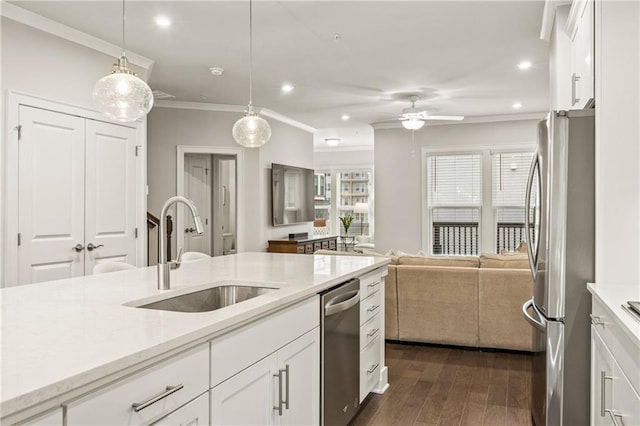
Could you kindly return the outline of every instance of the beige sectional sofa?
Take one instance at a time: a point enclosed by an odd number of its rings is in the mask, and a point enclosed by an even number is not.
[[[533,328],[522,318],[521,307],[531,296],[533,283],[526,254],[509,255],[483,255],[479,257],[429,257],[409,256],[391,257],[385,290],[385,325],[386,339],[394,340],[528,351],[534,351],[534,339]],[[354,254],[332,252],[331,254]]]

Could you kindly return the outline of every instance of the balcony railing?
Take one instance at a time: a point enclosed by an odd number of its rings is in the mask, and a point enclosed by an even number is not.
[[[478,255],[478,245],[479,241],[478,228],[479,224],[476,222],[433,222],[433,245],[432,250],[434,255]]]
[[[503,250],[511,252],[515,251],[522,242],[526,241],[527,235],[524,223],[514,223],[498,222],[496,229],[497,232],[496,237],[496,253],[500,253]],[[531,224],[531,230],[532,236],[535,242],[535,234],[536,230]]]

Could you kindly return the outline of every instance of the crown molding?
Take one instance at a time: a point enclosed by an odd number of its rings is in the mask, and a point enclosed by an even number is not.
[[[548,113],[549,111],[517,114],[494,115],[465,117],[462,121],[434,121],[425,123],[425,127],[448,125],[458,125],[482,123],[529,120],[538,119],[543,119]],[[399,120],[394,122],[388,121],[384,122],[370,123],[374,130],[387,129],[404,129]]]
[[[118,46],[73,28],[27,10],[13,4],[3,1],[0,5],[0,15],[7,18],[50,34],[73,42],[116,58],[120,57],[122,53],[122,48]],[[127,58],[129,62],[145,69],[148,79],[154,64],[154,60],[127,50]]]
[[[195,102],[176,101],[164,100],[159,100],[154,102],[154,107],[181,109],[226,112],[244,113],[246,110],[246,106],[242,105],[219,104]],[[310,133],[313,133],[318,130],[308,125],[276,112],[265,108],[258,107],[254,107],[255,112],[283,123]]]
[[[313,152],[319,152],[323,153],[328,152],[335,152],[358,151],[373,151],[374,147],[373,142],[369,145],[346,146],[340,147],[341,146],[335,147],[314,147]]]

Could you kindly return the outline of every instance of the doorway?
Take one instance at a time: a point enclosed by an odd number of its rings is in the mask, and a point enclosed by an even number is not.
[[[191,215],[182,207],[177,210],[177,237],[178,249],[182,248],[184,252],[200,252],[212,256],[218,256],[232,254],[238,252],[238,206],[240,154],[234,150],[227,150],[204,147],[178,147],[178,193],[193,201],[201,217],[205,233],[197,236]]]

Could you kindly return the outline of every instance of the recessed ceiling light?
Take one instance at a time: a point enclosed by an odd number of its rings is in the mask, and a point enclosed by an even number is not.
[[[515,102],[512,106],[512,108],[517,109],[518,109],[522,108],[522,104],[519,102]]]
[[[337,146],[340,142],[340,138],[326,138],[324,139],[327,144],[327,145],[332,147]]]
[[[294,90],[294,86],[290,84],[286,83],[282,85],[281,89],[283,93],[289,93],[293,91]]]
[[[524,60],[517,64],[518,69],[523,70],[527,70],[531,68],[532,66],[532,62],[527,60]]]
[[[171,26],[171,21],[168,17],[160,15],[161,16],[156,16],[154,19],[155,22],[159,27],[166,28],[170,26]]]
[[[224,71],[224,69],[220,67],[213,67],[209,68],[209,72],[210,71],[212,75],[217,76],[222,76]]]
[[[348,121],[350,118],[350,116],[346,114],[343,114],[341,117],[342,120],[344,121]]]

